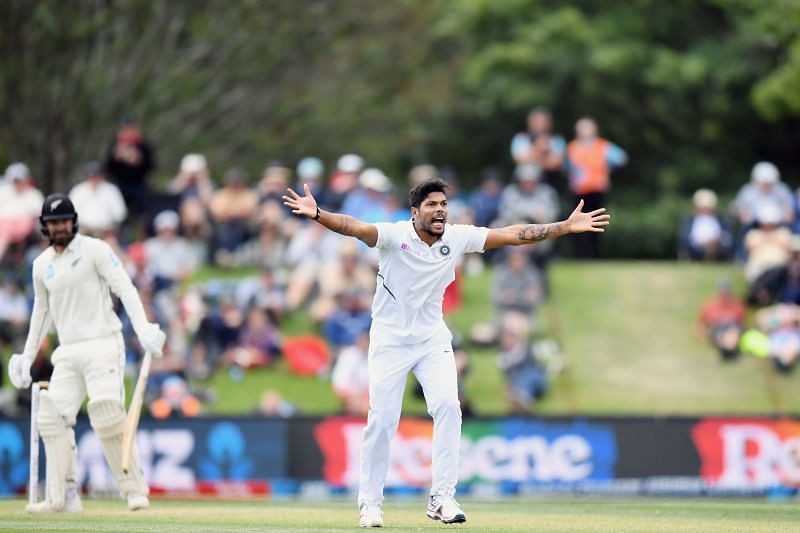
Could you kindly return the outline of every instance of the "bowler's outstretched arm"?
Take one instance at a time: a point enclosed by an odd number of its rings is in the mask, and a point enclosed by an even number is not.
[[[605,208],[586,213],[581,212],[584,203],[582,199],[567,220],[548,224],[519,224],[490,230],[486,239],[485,250],[511,245],[524,245],[539,242],[573,233],[591,232],[600,233],[604,232],[604,226],[609,225],[610,215],[605,214]]]
[[[290,208],[294,214],[314,219],[327,228],[340,234],[357,238],[372,248],[377,244],[378,232],[377,227],[348,215],[333,213],[319,209],[318,205],[311,192],[308,185],[304,185],[305,196],[301,196],[292,189],[288,189],[289,196],[283,196],[284,204]]]

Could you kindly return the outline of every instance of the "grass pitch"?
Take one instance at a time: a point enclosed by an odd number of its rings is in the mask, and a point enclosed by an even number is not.
[[[425,515],[424,499],[389,501],[384,505],[385,528],[398,531],[460,530],[518,532],[545,531],[577,531],[610,532],[659,531],[670,532],[797,531],[800,523],[800,506],[797,500],[769,503],[762,500],[663,499],[647,498],[620,499],[563,497],[483,502],[464,500],[463,504],[468,517],[467,524],[446,526],[428,519]],[[26,515],[23,500],[0,501],[0,531],[19,531],[177,532],[274,531],[344,531],[357,529],[358,514],[352,501],[320,502],[277,501],[258,503],[211,501],[194,502],[172,501],[155,501],[149,510],[134,513],[128,512],[123,501],[85,501],[83,515]]]

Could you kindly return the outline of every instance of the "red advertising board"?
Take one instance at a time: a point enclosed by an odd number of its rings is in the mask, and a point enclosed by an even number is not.
[[[707,482],[726,487],[770,487],[775,486],[800,487],[800,420],[773,420],[761,418],[705,418],[692,428],[692,439],[701,458],[701,476]]]

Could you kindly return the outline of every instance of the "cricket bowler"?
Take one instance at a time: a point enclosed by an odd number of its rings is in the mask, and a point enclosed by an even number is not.
[[[308,217],[337,233],[354,237],[379,250],[377,285],[372,308],[369,355],[369,415],[362,439],[358,499],[361,527],[383,527],[383,515],[381,508],[389,458],[390,442],[398,426],[407,374],[412,371],[423,388],[428,411],[433,419],[432,466],[432,484],[427,510],[427,517],[447,523],[466,522],[466,515],[454,497],[457,484],[461,422],[455,362],[451,344],[452,336],[443,319],[442,302],[445,289],[455,278],[455,269],[464,254],[512,245],[525,245],[573,233],[603,232],[610,218],[603,208],[583,214],[582,199],[566,221],[548,224],[518,224],[496,229],[447,224],[448,208],[445,182],[435,177],[420,183],[409,191],[412,220],[393,223],[366,223],[350,216],[328,212],[319,208],[307,185],[302,196],[290,188],[284,202],[294,214]]]

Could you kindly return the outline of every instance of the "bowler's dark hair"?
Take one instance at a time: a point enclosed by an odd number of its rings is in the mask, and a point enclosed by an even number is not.
[[[449,186],[445,181],[439,178],[432,178],[421,182],[414,187],[409,192],[409,205],[412,207],[419,208],[423,200],[430,194],[436,192],[445,193],[445,191]]]

